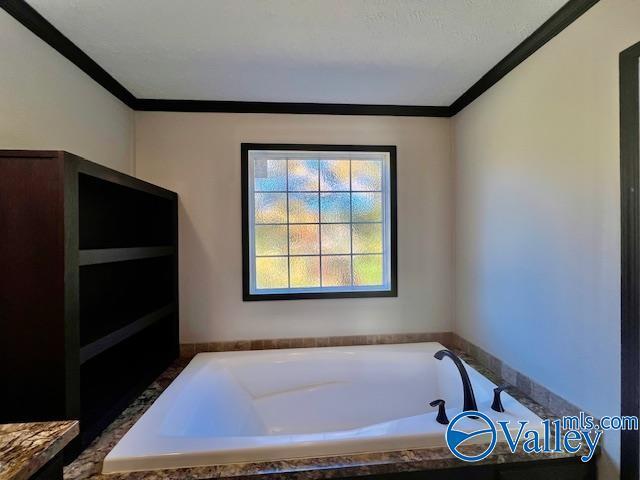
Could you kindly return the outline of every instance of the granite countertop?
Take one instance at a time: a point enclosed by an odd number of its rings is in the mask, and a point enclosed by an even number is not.
[[[79,432],[78,421],[56,421],[54,422],[20,423],[0,425],[0,480],[25,480],[29,478],[64,448]]]
[[[136,480],[140,479],[173,480],[228,478],[247,480],[272,479],[305,480],[333,478],[450,468],[468,465],[455,458],[446,447],[418,449],[360,454],[354,454],[249,463],[223,464],[204,467],[173,469],[101,475],[102,460],[126,432],[180,372],[185,366],[184,361],[179,361],[169,368],[92,443],[76,460],[65,468],[65,480],[84,480],[89,478],[103,480]],[[513,455],[504,443],[499,443],[490,456],[475,465],[534,461],[548,459],[573,457],[581,454],[556,453],[529,455],[519,451]],[[513,388],[506,388],[507,392],[542,418],[555,418],[550,412]],[[459,356],[494,383],[499,384],[500,379],[463,352],[453,349]],[[463,451],[469,453],[485,450],[484,444],[466,446]]]

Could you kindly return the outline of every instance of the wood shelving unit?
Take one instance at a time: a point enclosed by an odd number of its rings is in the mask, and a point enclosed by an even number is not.
[[[175,252],[175,247],[171,246],[161,246],[157,247],[136,247],[124,248],[102,249],[79,250],[79,262],[80,266],[131,260],[150,258],[173,255]]]
[[[68,460],[97,435],[178,356],[178,302],[177,195],[173,192],[61,151],[0,151],[0,259],[7,274],[0,276],[0,346],[5,366],[9,366],[5,388],[11,393],[0,411],[0,423],[62,419],[80,419],[81,437],[67,456]]]
[[[159,321],[176,312],[176,308],[175,304],[169,304],[164,307],[143,316],[119,329],[115,330],[80,348],[80,363],[83,364],[94,357],[100,354]]]

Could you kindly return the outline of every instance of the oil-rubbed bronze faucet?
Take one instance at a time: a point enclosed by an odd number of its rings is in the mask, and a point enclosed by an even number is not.
[[[464,402],[463,411],[477,411],[477,406],[472,386],[467,372],[462,362],[459,357],[449,350],[444,349],[435,353],[434,357],[439,360],[441,360],[446,356],[452,360],[458,369],[462,380],[463,388]]]
[[[436,420],[439,423],[445,425],[449,424],[449,420],[446,414],[445,400],[441,399],[437,399],[428,404],[432,407],[438,407],[438,412]]]

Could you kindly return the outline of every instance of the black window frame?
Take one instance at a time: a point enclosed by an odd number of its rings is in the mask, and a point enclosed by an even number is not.
[[[398,297],[397,269],[397,178],[396,169],[397,147],[393,145],[348,145],[326,144],[294,144],[272,143],[241,143],[241,150],[242,238],[243,274],[243,301],[263,301],[286,300],[316,299],[359,298],[384,297]],[[389,154],[389,195],[390,203],[389,207],[390,249],[389,256],[391,289],[378,291],[327,292],[256,294],[251,293],[250,282],[250,265],[249,202],[249,151],[256,150],[278,150],[358,152],[380,152]]]

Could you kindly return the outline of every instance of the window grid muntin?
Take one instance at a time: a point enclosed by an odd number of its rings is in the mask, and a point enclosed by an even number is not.
[[[321,160],[317,159],[318,165],[317,169],[318,173],[318,231],[319,253],[319,288],[323,288],[323,281],[322,274],[323,276],[322,247],[322,241],[321,204],[321,165],[320,161]]]
[[[354,286],[353,259],[353,210],[352,171],[352,161],[350,157],[349,162],[349,212],[350,234],[350,268],[351,286]],[[383,268],[383,280],[384,278],[384,266]]]
[[[255,294],[303,293],[376,292],[390,291],[394,288],[392,284],[391,271],[391,207],[391,155],[386,152],[327,152],[295,151],[295,155],[291,155],[292,151],[280,152],[256,150],[249,152],[249,187],[250,229],[250,290]],[[255,240],[254,229],[255,225],[286,225],[282,223],[255,223],[255,197],[257,193],[286,194],[287,255],[255,255]],[[255,160],[277,160],[286,162],[286,190],[255,190]],[[275,258],[287,258],[287,287],[257,288],[255,263],[257,258]],[[318,257],[318,279],[320,287],[291,287],[291,257]],[[322,160],[349,160],[349,190],[322,190]],[[317,190],[290,190],[290,160],[314,160],[317,166]],[[350,257],[349,265],[350,271],[350,284],[345,286],[323,286],[322,265],[323,257],[337,257],[346,255]],[[318,222],[289,222],[290,194],[317,193]],[[382,252],[374,252],[354,253],[353,246],[354,224],[376,224],[381,226],[382,236]],[[372,161],[371,155],[380,166],[381,190],[350,190],[353,186],[353,163],[360,161]],[[291,233],[289,228],[293,225],[318,225],[318,254],[291,254]],[[382,221],[353,221],[353,193],[380,193]],[[327,193],[349,194],[349,222],[322,222],[322,208],[321,195]],[[349,245],[350,253],[322,253],[322,225],[343,224],[349,225]],[[382,283],[374,285],[355,285],[354,257],[379,256],[382,262]]]
[[[286,168],[286,186],[287,190],[286,197],[286,205],[287,227],[287,258],[288,288],[291,289],[291,278],[290,243],[290,232],[289,209],[289,159],[287,158],[285,162]],[[254,187],[255,185],[255,177],[254,179]]]

